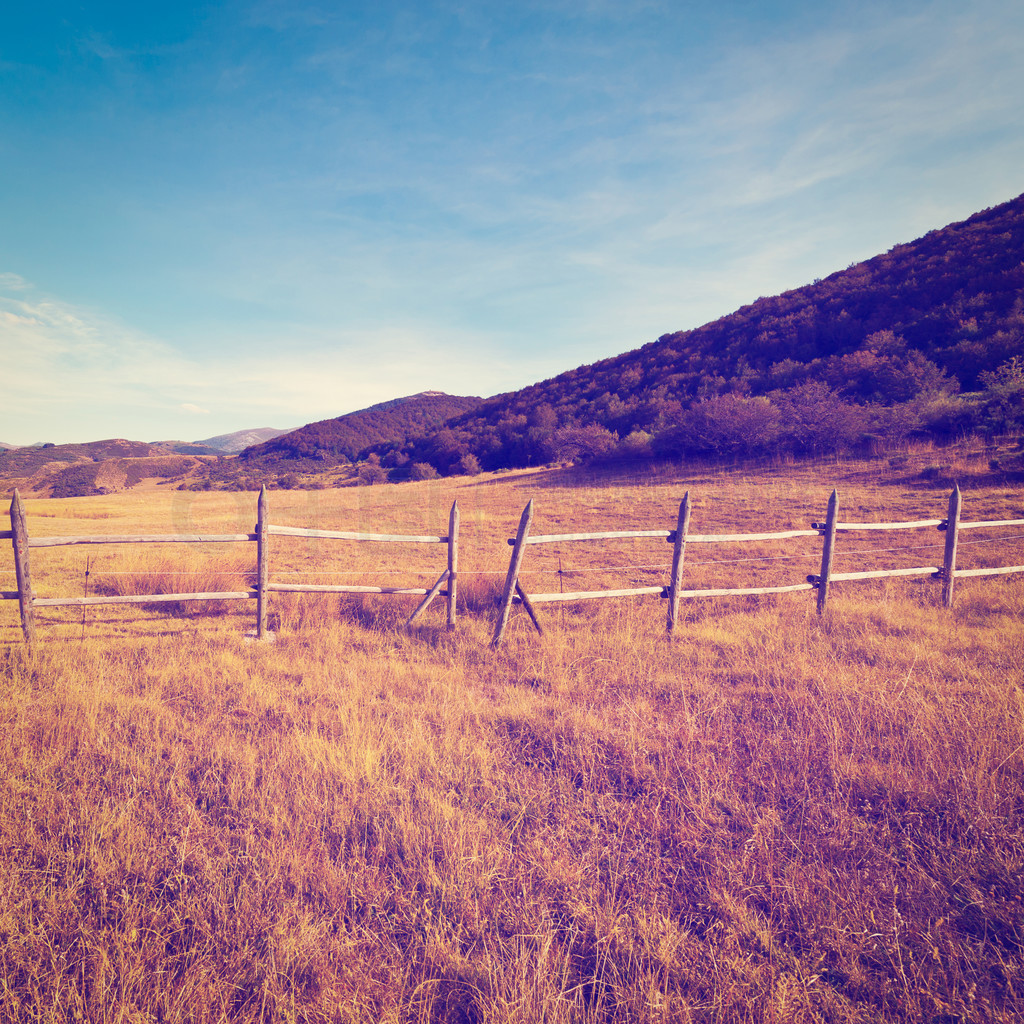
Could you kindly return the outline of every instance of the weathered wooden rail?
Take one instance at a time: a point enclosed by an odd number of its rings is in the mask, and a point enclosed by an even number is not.
[[[864,580],[900,576],[929,575],[943,583],[942,602],[945,608],[952,607],[954,584],[957,578],[1000,575],[1024,571],[1024,566],[1018,565],[964,570],[957,568],[959,534],[962,530],[1024,526],[1024,519],[965,522],[961,520],[962,495],[958,487],[954,487],[949,499],[946,518],[892,523],[838,523],[838,500],[835,490],[830,500],[826,522],[811,524],[826,537],[821,573],[807,577],[808,582],[818,588],[818,611],[824,611],[830,583],[857,580]],[[831,572],[832,552],[837,534],[884,530],[895,531],[922,528],[935,528],[945,533],[943,565],[858,572],[835,573]]]
[[[515,604],[522,605],[540,634],[543,630],[534,605],[632,597],[657,596],[668,601],[666,628],[670,636],[676,632],[682,600],[816,591],[817,613],[824,614],[833,584],[901,577],[928,576],[942,582],[942,606],[952,608],[955,580],[1024,572],[1024,564],[964,569],[957,566],[959,536],[963,530],[1023,527],[1024,519],[965,522],[961,518],[962,497],[958,488],[953,488],[945,517],[899,522],[840,522],[838,492],[831,493],[824,521],[811,523],[809,529],[790,529],[776,532],[699,534],[690,532],[691,504],[688,491],[682,498],[674,528],[531,535],[533,500],[523,510],[516,537],[507,539],[512,549],[491,646],[500,644]],[[447,535],[380,534],[280,526],[269,523],[265,487],[258,496],[256,525],[253,533],[96,535],[30,538],[20,494],[15,490],[10,508],[11,530],[0,532],[0,540],[12,541],[17,590],[0,592],[0,600],[18,600],[23,633],[28,642],[35,636],[35,610],[63,606],[138,605],[162,602],[256,600],[256,635],[266,637],[269,599],[275,593],[316,593],[406,595],[422,598],[406,622],[414,623],[438,596],[446,598],[448,629],[456,628],[460,515],[457,502],[451,506]],[[29,552],[34,549],[101,544],[179,544],[256,543],[255,588],[233,591],[113,596],[39,597],[33,589]],[[396,544],[446,545],[448,563],[430,588],[271,582],[269,541],[272,537]],[[672,545],[673,554],[667,581],[654,585],[566,592],[527,592],[519,581],[525,553],[532,546],[565,543],[603,543],[637,539],[663,540]],[[686,549],[693,544],[720,545],[786,541],[809,537],[822,538],[820,570],[800,581],[773,586],[683,588]],[[834,572],[837,538],[845,534],[932,529],[944,532],[942,565]]]
[[[337,584],[339,585],[263,583],[263,593],[330,593],[407,595],[422,596],[422,600],[407,620],[407,625],[411,625],[439,595],[445,597],[447,605],[447,625],[450,630],[455,628],[457,616],[458,542],[460,514],[457,502],[453,503],[449,516],[448,535],[414,535],[357,533],[345,531],[333,531],[268,525],[264,528],[260,526],[265,517],[266,490],[261,491],[260,506],[263,510],[258,516],[257,530],[263,534],[261,551],[266,549],[266,536],[385,543],[443,544],[447,546],[447,565],[431,588],[411,588]],[[258,635],[262,636],[266,628],[265,609],[258,613]]]
[[[271,525],[267,519],[267,491],[263,487],[257,502],[257,520],[255,532],[230,534],[168,534],[100,535],[30,538],[20,493],[15,489],[10,508],[11,531],[0,531],[0,539],[11,539],[13,546],[17,591],[0,591],[0,599],[18,601],[24,638],[29,642],[35,637],[35,609],[66,606],[139,605],[162,602],[252,600],[257,601],[256,634],[261,639],[267,635],[268,600],[271,593],[346,593],[418,595],[424,597],[406,623],[413,623],[437,596],[447,597],[447,625],[450,630],[456,626],[459,513],[457,501],[451,508],[448,534],[443,536],[394,535],[306,529]],[[32,585],[29,550],[87,544],[181,544],[201,544],[220,543],[253,543],[257,545],[256,571],[257,585],[253,590],[137,595],[45,598],[37,596]],[[312,538],[375,542],[444,544],[447,548],[447,565],[432,588],[411,588],[338,585],[281,584],[270,582],[269,536]]]
[[[914,576],[930,576],[943,582],[942,603],[947,608],[952,606],[954,582],[958,578],[1024,572],[1024,565],[979,569],[958,569],[956,565],[959,531],[966,529],[1024,526],[1024,519],[995,521],[961,522],[960,515],[962,498],[958,486],[951,492],[946,518],[887,523],[844,523],[838,521],[838,493],[833,489],[824,522],[811,522],[810,529],[746,534],[690,534],[690,493],[683,495],[675,530],[618,531],[530,536],[534,508],[532,499],[523,510],[516,538],[507,539],[512,551],[491,644],[496,647],[501,641],[508,624],[512,606],[522,604],[538,633],[544,632],[533,606],[544,603],[658,595],[668,601],[667,630],[670,637],[676,630],[680,602],[684,599],[780,594],[815,590],[818,615],[825,612],[831,587],[834,583]],[[584,541],[605,541],[637,538],[661,538],[674,545],[669,581],[664,585],[576,592],[553,592],[527,593],[519,580],[525,549],[531,545]],[[720,544],[786,540],[809,537],[822,537],[821,563],[819,573],[806,576],[803,582],[778,586],[682,589],[682,578],[686,546],[693,544]],[[896,531],[933,528],[945,532],[943,565],[835,573],[832,568],[836,551],[836,535],[864,531]]]

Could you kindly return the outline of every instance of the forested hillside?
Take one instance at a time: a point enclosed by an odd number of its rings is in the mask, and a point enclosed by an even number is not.
[[[429,463],[441,472],[458,472],[470,455],[488,470],[607,454],[750,455],[771,451],[814,452],[896,444],[911,434],[940,437],[979,430],[994,433],[1018,430],[1024,417],[1024,202],[1022,196],[798,289],[757,301],[701,328],[667,335],[638,350],[575,369],[517,392],[493,397],[446,424],[444,429],[403,445],[381,446],[383,464]]]
[[[245,449],[238,456],[250,468],[272,468],[284,465],[291,470],[314,471],[353,460],[371,446],[382,443],[402,443],[437,428],[446,420],[478,406],[481,398],[452,396],[439,392],[430,391],[378,404],[357,412],[309,424],[291,432]]]

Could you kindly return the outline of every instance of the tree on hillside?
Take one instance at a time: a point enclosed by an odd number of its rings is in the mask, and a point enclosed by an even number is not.
[[[360,485],[369,486],[384,483],[388,478],[387,470],[381,466],[379,456],[373,452],[364,463],[360,464],[358,471],[358,478]]]
[[[467,453],[461,457],[454,471],[456,475],[464,475],[471,476],[478,475],[481,471],[481,465],[476,456],[471,453]]]
[[[431,463],[415,462],[410,466],[409,473],[409,480],[418,481],[436,479],[439,475],[438,471]]]
[[[989,434],[1018,434],[1024,431],[1024,360],[1019,356],[1015,356],[994,370],[983,372],[979,377],[984,389],[982,396],[983,410],[981,422],[982,428]]]
[[[937,393],[958,389],[955,380],[918,350],[908,349],[905,341],[889,329],[871,334],[857,350],[827,359],[821,370],[821,378],[840,395],[862,404],[872,402],[887,405],[908,401],[923,393]]]
[[[468,444],[455,431],[449,428],[443,428],[434,435],[426,449],[426,460],[444,475],[449,475],[462,457],[469,452]]]
[[[785,447],[796,453],[817,455],[850,450],[867,430],[870,421],[867,412],[862,408],[846,402],[823,382],[811,380],[779,394],[774,399],[780,414],[780,437]]]
[[[766,397],[747,398],[728,393],[697,403],[683,414],[680,424],[672,434],[677,439],[676,445],[696,454],[723,457],[743,457],[763,454],[773,448],[779,434],[779,412]]]
[[[550,458],[555,461],[568,462],[580,462],[608,455],[616,447],[617,437],[606,429],[595,424],[581,427],[564,427],[554,432],[549,443]]]

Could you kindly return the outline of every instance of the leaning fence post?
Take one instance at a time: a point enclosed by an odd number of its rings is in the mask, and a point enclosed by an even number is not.
[[[457,501],[454,501],[450,512],[448,536],[447,628],[452,631],[456,626],[457,606],[458,539],[460,520],[460,513]]]
[[[685,550],[686,538],[688,531],[690,515],[690,506],[689,493],[687,490],[680,504],[674,542],[674,547],[669,590],[669,604],[667,622],[667,628],[669,636],[674,635],[678,616],[679,600],[679,595]]]
[[[33,607],[34,595],[32,589],[29,562],[29,542],[24,512],[19,491],[15,488],[10,508],[10,514],[16,579],[22,628],[26,642],[31,642],[34,637],[34,611]]]
[[[947,519],[944,528],[946,533],[944,546],[943,579],[943,589],[942,594],[943,608],[952,608],[957,551],[958,535],[961,507],[961,493],[959,487],[955,485],[949,499]]]
[[[507,625],[515,591],[517,586],[519,569],[522,561],[524,544],[528,536],[533,514],[533,501],[531,498],[522,514],[510,561],[500,607],[499,616],[491,646],[496,647],[500,642]]]
[[[826,519],[823,529],[823,548],[820,572],[818,582],[817,605],[817,615],[823,615],[826,606],[832,567],[837,518],[838,499],[837,490],[834,489],[829,500]]]
[[[268,504],[266,485],[263,484],[258,498],[257,509],[256,540],[257,546],[257,639],[264,639],[267,631],[267,607],[269,575],[268,558],[267,503]]]

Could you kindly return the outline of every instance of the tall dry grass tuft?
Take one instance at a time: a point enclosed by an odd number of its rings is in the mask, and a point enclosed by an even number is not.
[[[130,548],[119,556],[112,569],[98,568],[90,572],[96,594],[112,596],[236,593],[252,590],[258,582],[251,553],[247,557],[236,550],[208,550],[188,545],[174,545],[175,551],[165,547],[155,551],[139,547]],[[206,600],[161,601],[145,607],[170,615],[186,617],[223,615],[232,609],[234,602],[229,600],[205,599]]]
[[[195,620],[173,635],[117,608],[87,632],[52,613],[33,648],[10,641],[0,651],[0,1020],[497,1022],[812,1021],[1017,1021],[1024,1015],[1022,611],[1020,582],[964,582],[953,613],[938,609],[933,592],[911,584],[838,587],[822,620],[807,599],[690,602],[673,643],[664,639],[664,604],[655,599],[542,608],[542,640],[518,612],[501,650],[491,651],[488,608],[508,547],[493,551],[466,530],[466,609],[454,634],[433,611],[421,629],[403,630],[409,599],[275,595],[276,642],[247,643],[237,616]],[[752,487],[726,479],[702,509],[706,521],[731,526],[758,497],[770,499],[774,518],[800,520],[804,489],[783,479]],[[545,494],[549,517],[599,524],[613,515],[599,488]],[[460,505],[477,497],[490,533],[513,529],[522,490],[460,490]],[[854,495],[859,514],[919,512],[915,495],[863,488]],[[664,518],[680,490],[677,484],[615,495]],[[410,484],[393,497],[430,524],[433,513]]]

